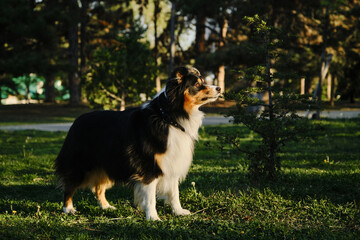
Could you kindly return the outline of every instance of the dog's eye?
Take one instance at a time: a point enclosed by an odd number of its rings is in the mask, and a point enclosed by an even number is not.
[[[198,82],[196,82],[195,86],[198,88],[202,87],[200,86],[202,85]]]

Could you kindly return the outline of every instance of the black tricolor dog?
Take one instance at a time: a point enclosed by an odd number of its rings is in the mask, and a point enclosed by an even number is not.
[[[64,191],[64,203],[63,212],[68,213],[75,213],[72,199],[76,189],[89,187],[95,194],[102,209],[114,209],[105,198],[105,191],[116,183],[131,183],[134,187],[134,203],[146,212],[146,219],[159,220],[156,208],[156,196],[164,198],[171,206],[175,215],[187,215],[191,213],[187,210],[182,208],[179,199],[178,183],[186,177],[192,161],[194,146],[194,142],[198,137],[198,128],[202,125],[203,113],[198,109],[202,105],[216,100],[220,94],[220,87],[207,85],[197,69],[193,68],[180,67],[174,71],[164,90],[150,102],[144,106],[123,111],[98,111],[85,114],[76,119],[69,131],[64,143],[55,163],[56,174]]]

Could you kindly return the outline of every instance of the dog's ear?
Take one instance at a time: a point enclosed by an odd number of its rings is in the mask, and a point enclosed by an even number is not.
[[[188,68],[184,67],[178,67],[180,68],[176,68],[171,75],[172,80],[173,79],[176,79],[178,83],[181,83],[183,79],[183,77],[187,75],[189,73]]]
[[[198,77],[202,76],[201,75],[199,70],[193,67],[192,67],[188,68],[189,75],[190,74],[192,74]]]

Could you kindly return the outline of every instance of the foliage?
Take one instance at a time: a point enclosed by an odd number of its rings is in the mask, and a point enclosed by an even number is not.
[[[235,133],[218,136],[220,140],[225,143],[229,143],[236,149],[246,153],[250,162],[249,169],[249,173],[251,177],[256,178],[263,176],[273,180],[276,176],[277,172],[281,170],[281,165],[278,153],[284,145],[288,142],[307,138],[312,129],[306,120],[300,118],[296,113],[298,110],[307,108],[311,103],[308,96],[301,96],[288,89],[284,89],[279,86],[279,81],[289,76],[289,74],[282,72],[270,72],[273,70],[271,64],[275,59],[281,42],[276,31],[257,15],[253,17],[246,17],[245,19],[253,30],[256,38],[261,41],[258,49],[263,49],[264,57],[264,64],[248,68],[244,74],[244,79],[257,82],[255,86],[243,90],[226,94],[226,99],[236,101],[236,111],[232,111],[228,115],[234,117],[234,123],[242,123],[261,137],[261,143],[252,151],[241,146],[241,139]],[[263,101],[264,95],[268,98],[267,102]]]
[[[44,81],[44,79],[33,74],[28,74],[30,75],[25,75],[14,78],[13,79],[14,83],[18,86],[17,89],[19,93],[24,98],[28,100],[33,99],[39,99],[40,97],[39,93],[37,91],[37,84]]]
[[[75,196],[75,206],[79,212],[76,216],[64,215],[61,211],[62,193],[56,186],[52,165],[66,134],[61,132],[24,131],[16,132],[1,132],[0,139],[0,238],[11,239],[143,239],[280,239],[358,239],[360,235],[359,205],[357,201],[360,197],[360,153],[358,148],[360,119],[350,120],[322,121],[328,130],[326,135],[321,135],[317,142],[291,143],[286,146],[281,156],[284,170],[279,179],[273,182],[261,181],[253,185],[245,175],[247,162],[243,154],[236,152],[228,152],[206,147],[205,142],[216,142],[216,137],[207,134],[208,131],[241,131],[243,135],[243,143],[252,145],[251,132],[244,126],[207,127],[200,132],[200,140],[195,149],[195,158],[186,181],[180,186],[180,198],[185,207],[191,210],[194,215],[183,217],[173,216],[170,208],[158,202],[157,206],[162,222],[150,222],[144,220],[144,214],[131,206],[133,192],[126,186],[116,186],[107,192],[107,198],[117,209],[113,211],[102,211],[90,191],[79,191]]]
[[[329,7],[329,23],[326,52],[334,56],[329,71],[334,79],[338,94],[344,100],[356,101],[359,96],[359,62],[360,56],[358,48],[360,26],[358,17],[360,6],[359,1],[320,1],[278,1],[252,0],[245,1],[225,0],[221,1],[189,0],[176,0],[175,40],[176,44],[175,65],[184,65],[189,64],[199,66],[204,75],[209,74],[216,80],[221,68],[226,70],[226,86],[230,89],[242,87],[248,83],[235,77],[233,69],[243,70],[262,62],[257,52],[252,47],[258,45],[252,35],[253,29],[244,23],[243,17],[257,14],[267,17],[267,22],[271,25],[283,29],[283,34],[287,39],[286,50],[278,54],[277,68],[283,68],[302,76],[306,79],[305,90],[310,94],[319,75],[320,59],[323,42],[323,26],[324,8]],[[60,78],[64,87],[71,89],[71,95],[79,94],[78,88],[86,86],[85,75],[91,69],[96,49],[101,47],[112,48],[120,35],[134,26],[135,19],[140,19],[141,24],[147,28],[145,33],[141,37],[142,42],[149,41],[158,65],[157,77],[164,80],[168,74],[170,31],[170,11],[172,1],[137,1],[133,0],[121,1],[73,0],[69,1],[59,0],[2,0],[0,4],[0,27],[2,31],[0,38],[0,75],[23,76],[32,73],[45,78],[45,100],[54,101],[54,79]],[[299,80],[285,79],[283,85],[295,90],[300,88]],[[75,81],[68,81],[71,72]]]
[[[5,74],[4,74],[0,76],[0,105],[2,104],[1,101],[4,98],[8,97],[8,95],[13,94],[11,95],[16,95],[18,92],[16,83],[12,81],[11,77],[10,77]]]
[[[91,104],[95,106],[102,106],[106,109],[113,109],[117,108],[121,105],[123,110],[125,106],[125,99],[135,102],[139,102],[139,94],[144,92],[148,98],[152,94],[154,87],[155,65],[148,45],[140,41],[141,33],[139,29],[132,28],[130,31],[126,32],[114,42],[113,46],[105,47],[99,47],[94,54],[94,58],[91,64],[91,68],[86,87],[88,99]]]

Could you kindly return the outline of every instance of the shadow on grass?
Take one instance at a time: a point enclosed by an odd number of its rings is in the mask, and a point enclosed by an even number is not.
[[[139,221],[137,222],[130,221],[118,223],[114,222],[110,223],[90,224],[83,225],[81,224],[74,224],[66,226],[55,226],[51,225],[49,226],[43,223],[33,224],[21,227],[19,226],[7,226],[7,228],[1,231],[3,239],[35,239],[40,237],[43,231],[43,237],[47,235],[54,239],[65,239],[69,236],[78,239],[110,239],[114,238],[121,239],[148,239],[149,237],[152,239],[211,239],[215,238],[219,239],[230,238],[236,238],[240,233],[240,229],[232,228],[224,226],[220,232],[218,228],[219,226],[214,224],[197,221],[192,223],[191,227],[187,226],[181,227],[177,226],[175,228],[166,222],[151,222]]]
[[[33,201],[41,203],[42,202],[49,201],[54,202],[58,202],[62,200],[62,190],[57,188],[53,185],[40,185],[33,184],[29,185],[16,185],[0,186],[0,191],[1,199],[13,200],[18,201]]]
[[[26,213],[35,213],[37,204],[42,206],[40,207],[47,209],[51,212],[55,211],[61,213],[63,196],[63,191],[54,185],[40,185],[32,184],[30,185],[18,185],[0,186],[0,212],[10,211],[12,207]],[[87,189],[85,190],[79,189],[74,196],[74,205],[79,207],[77,210],[84,210],[84,212],[88,212],[89,207],[93,212],[96,208],[97,214],[101,211],[93,193]],[[119,204],[119,202],[132,202],[133,197],[131,188],[120,185],[114,187],[106,192],[106,195],[109,202]]]
[[[274,193],[280,195],[286,199],[297,201],[301,201],[310,197],[317,200],[326,199],[334,203],[342,204],[360,199],[360,174],[344,172],[336,174],[316,174],[292,171],[282,174],[277,181],[272,182],[262,181],[251,183],[247,177],[245,171],[238,171],[234,168],[226,172],[209,171],[197,172],[190,172],[186,180],[180,186],[180,195],[192,189],[192,182],[195,182],[195,186],[197,191],[202,193],[205,198],[211,198],[214,193],[219,192],[231,192],[236,194],[240,191],[245,192],[250,191],[255,188],[261,191],[269,189]],[[21,204],[27,201],[40,204],[45,202],[56,203],[60,206],[63,196],[62,190],[53,185],[40,185],[33,184],[29,185],[18,185],[0,186],[0,199],[5,204],[0,204],[0,211],[3,212],[9,210],[8,203],[14,201],[24,211],[34,211],[32,204],[28,206],[32,209],[27,209],[26,205]],[[107,191],[106,195],[109,202],[115,203],[119,201],[123,201],[132,202],[133,193],[131,188],[122,185],[118,185]],[[95,207],[98,206],[93,194],[88,190],[78,190],[74,198],[75,205],[79,205],[80,201]]]
[[[10,225],[0,231],[1,235],[4,239],[66,239],[69,237],[77,239],[153,239],[291,239],[356,239],[359,234],[355,231],[347,230],[345,237],[343,230],[332,229],[326,226],[321,226],[310,228],[305,226],[297,229],[291,229],[285,228],[280,224],[266,224],[259,227],[259,222],[246,222],[234,224],[230,224],[225,221],[185,220],[175,220],[159,222],[155,222],[142,220],[126,220],[101,223],[82,223],[76,222],[67,225],[59,224],[57,221],[49,222],[40,219],[39,221],[30,223],[23,223],[19,225]]]

